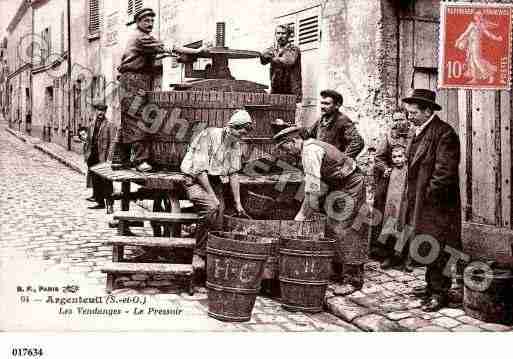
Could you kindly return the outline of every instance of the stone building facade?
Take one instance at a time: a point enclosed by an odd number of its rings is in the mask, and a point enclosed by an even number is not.
[[[5,84],[6,97],[7,101],[6,105],[6,116],[10,126],[19,130],[27,131],[27,120],[30,123],[32,91],[31,82],[31,51],[29,47],[19,45],[26,42],[31,33],[32,27],[33,16],[29,1],[24,0],[20,4],[14,16],[9,23],[7,30],[8,34],[7,49],[7,76]],[[30,130],[30,124],[28,129]]]

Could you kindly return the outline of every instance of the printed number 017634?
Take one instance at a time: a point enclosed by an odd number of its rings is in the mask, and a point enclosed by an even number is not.
[[[12,357],[42,357],[43,355],[43,349],[41,348],[37,348],[33,347],[35,348],[12,348]]]

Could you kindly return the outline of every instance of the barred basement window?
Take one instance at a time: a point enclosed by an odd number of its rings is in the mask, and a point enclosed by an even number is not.
[[[89,24],[88,28],[89,32],[89,35],[94,35],[99,33],[100,31],[100,17],[99,4],[99,0],[89,0]]]

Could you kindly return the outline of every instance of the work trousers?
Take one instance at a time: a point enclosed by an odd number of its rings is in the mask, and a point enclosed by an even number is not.
[[[201,216],[196,233],[196,246],[195,253],[201,256],[206,256],[206,250],[208,235],[208,231],[222,230],[223,224],[223,217],[225,209],[224,192],[224,186],[219,177],[217,176],[209,176],[209,180],[219,202],[219,206],[214,199],[199,183],[194,182],[186,187],[187,198],[193,203],[197,213]]]

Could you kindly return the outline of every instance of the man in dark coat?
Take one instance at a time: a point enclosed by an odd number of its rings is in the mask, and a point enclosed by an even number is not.
[[[364,147],[364,140],[358,132],[355,125],[346,115],[338,110],[343,103],[343,98],[341,94],[336,91],[330,89],[321,91],[321,110],[322,114],[321,118],[314,123],[311,127],[305,129],[304,138],[314,138],[318,140],[332,144],[345,155],[355,159]]]
[[[99,163],[110,161],[112,153],[112,148],[116,131],[115,127],[106,119],[105,114],[107,106],[99,101],[92,105],[95,109],[95,118],[90,125],[84,147],[84,158],[88,166],[91,167]],[[93,198],[98,204],[88,208],[93,209],[102,209],[106,207],[105,200],[109,201],[109,208],[111,205],[110,197],[113,191],[113,187],[112,182],[101,177],[89,171],[87,176],[90,176],[93,190]]]
[[[416,126],[415,135],[410,142],[408,151],[408,170],[405,193],[405,199],[402,203],[400,214],[404,232],[411,230],[410,254],[415,261],[434,253],[438,254],[433,261],[424,260],[427,267],[425,278],[427,286],[416,291],[416,294],[424,297],[423,311],[436,311],[447,304],[447,293],[451,286],[451,278],[446,267],[449,257],[446,247],[461,251],[461,210],[458,167],[460,159],[460,144],[458,136],[452,127],[443,121],[434,113],[442,108],[436,102],[436,93],[426,89],[414,89],[411,96],[403,99],[409,117]],[[436,253],[437,247],[435,241],[439,244],[440,252]],[[414,241],[418,245],[423,242],[420,246],[413,246]]]

